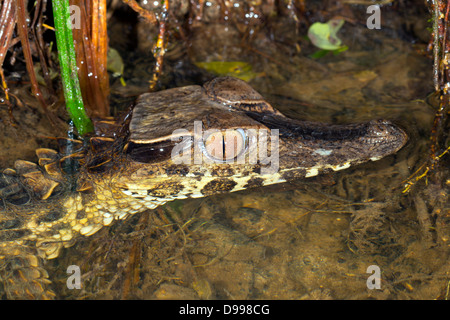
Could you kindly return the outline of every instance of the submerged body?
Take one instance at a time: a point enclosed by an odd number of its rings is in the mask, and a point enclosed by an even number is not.
[[[228,77],[213,79],[203,86],[191,86],[142,95],[122,125],[121,132],[111,138],[93,138],[84,144],[75,141],[64,145],[61,152],[45,149],[37,149],[38,165],[25,161],[17,161],[14,169],[5,169],[0,177],[0,279],[3,283],[7,298],[53,298],[53,292],[47,288],[49,282],[47,273],[42,267],[42,260],[58,257],[61,248],[71,246],[78,235],[90,236],[103,227],[136,213],[151,209],[175,199],[198,197],[279,183],[290,180],[314,176],[324,171],[345,169],[354,164],[379,159],[397,151],[405,144],[407,137],[403,131],[386,120],[376,120],[361,124],[333,125],[301,121],[287,118],[269,104],[254,90],[243,81]]]

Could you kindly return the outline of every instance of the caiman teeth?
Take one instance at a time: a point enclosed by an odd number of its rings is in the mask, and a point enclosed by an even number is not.
[[[337,171],[349,168],[351,165],[351,163],[347,162],[341,165],[331,166],[331,168],[335,171]]]
[[[312,167],[314,168],[306,169],[306,174],[305,176],[306,178],[316,176],[319,174],[318,168]]]

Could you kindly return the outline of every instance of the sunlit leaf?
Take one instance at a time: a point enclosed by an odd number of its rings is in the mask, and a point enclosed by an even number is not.
[[[321,49],[328,50],[336,50],[342,48],[342,41],[337,37],[337,33],[345,22],[343,19],[333,19],[326,23],[317,22],[311,25],[308,31],[308,36],[312,43],[317,47]]]

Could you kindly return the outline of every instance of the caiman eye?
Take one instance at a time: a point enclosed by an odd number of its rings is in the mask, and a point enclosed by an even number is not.
[[[225,162],[230,161],[236,158],[245,152],[247,145],[247,138],[243,129],[233,129],[233,130],[217,131],[205,136],[204,141],[203,139],[204,148],[203,150],[206,156],[216,161],[221,162]]]

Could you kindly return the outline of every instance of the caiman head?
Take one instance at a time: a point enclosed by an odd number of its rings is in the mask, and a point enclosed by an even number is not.
[[[115,138],[99,137],[91,138],[89,147],[78,141],[69,141],[60,153],[49,149],[37,149],[38,164],[17,160],[14,169],[5,169],[0,175],[0,265],[7,274],[4,282],[10,295],[19,295],[52,297],[53,294],[44,288],[48,282],[46,272],[40,266],[37,256],[49,259],[57,257],[61,248],[70,246],[79,234],[89,236],[116,220],[124,219],[130,215],[178,198],[198,197],[262,186],[299,178],[314,176],[323,171],[344,169],[353,164],[379,159],[397,151],[405,144],[407,137],[403,131],[388,121],[376,120],[361,124],[341,125],[328,125],[287,118],[265,101],[260,95],[244,82],[233,78],[226,77],[213,80],[202,86],[191,86],[142,95],[124,122],[123,129]]]
[[[258,93],[243,81],[229,77],[220,77],[209,82],[202,86],[190,86],[145,94],[139,98],[134,108],[129,125],[129,135],[125,146],[126,159],[123,167],[127,169],[116,177],[116,185],[126,194],[145,201],[147,207],[154,207],[161,203],[178,198],[207,196],[215,193],[230,192],[313,176],[325,171],[345,169],[352,165],[381,158],[396,152],[407,142],[407,136],[403,130],[387,120],[375,120],[360,124],[332,125],[290,119],[275,109]]]
[[[227,77],[214,79],[203,86],[190,86],[142,95],[124,122],[121,132],[114,138],[91,138],[88,149],[80,142],[71,142],[59,153],[49,149],[37,149],[38,164],[17,160],[14,169],[6,169],[0,176],[0,199],[6,206],[0,206],[0,250],[35,240],[36,246],[49,259],[57,257],[62,246],[70,246],[77,234],[89,236],[116,220],[124,219],[128,216],[179,198],[200,197],[278,183],[294,179],[314,176],[324,171],[345,169],[351,165],[381,158],[399,150],[407,140],[407,136],[400,128],[385,120],[376,120],[360,124],[332,125],[289,119],[275,109],[242,80]],[[32,193],[39,201],[29,200]],[[65,194],[66,187],[75,192]]]

